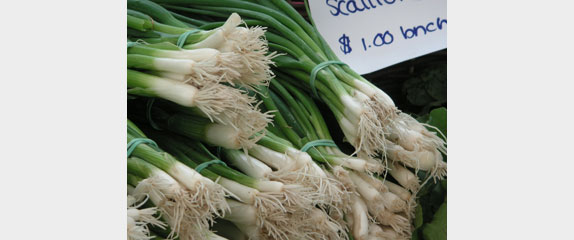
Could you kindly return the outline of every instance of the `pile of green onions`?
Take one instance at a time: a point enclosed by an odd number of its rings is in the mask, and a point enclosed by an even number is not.
[[[128,144],[133,150],[127,158],[129,195],[128,212],[128,236],[132,239],[150,239],[154,236],[169,239],[343,239],[407,239],[411,237],[417,191],[429,180],[446,178],[446,145],[445,140],[411,117],[397,109],[389,96],[344,64],[324,64],[338,59],[316,30],[284,0],[128,0],[128,77],[128,94],[133,98],[128,107],[128,138]],[[337,121],[340,130],[355,150],[348,153],[340,150],[332,137],[323,115],[315,101],[323,102]],[[426,173],[426,179],[419,179],[419,171]],[[226,235],[227,231],[241,234]]]

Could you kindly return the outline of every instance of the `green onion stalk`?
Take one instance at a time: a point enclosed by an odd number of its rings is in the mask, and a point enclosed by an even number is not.
[[[395,110],[386,115],[394,116],[397,119],[391,123],[389,132],[391,132],[389,139],[385,139],[385,153],[391,160],[398,161],[414,169],[419,170],[429,171],[431,176],[435,179],[443,179],[446,175],[446,163],[442,161],[442,153],[446,154],[446,146],[444,141],[435,134],[430,132],[424,127],[433,128],[432,126],[420,123],[410,116]],[[342,66],[344,70],[352,74],[355,78],[351,84],[348,80],[346,83],[355,87],[371,98],[378,98],[383,97],[394,107],[393,101],[375,86],[354,72],[348,66]],[[277,0],[272,0],[275,4],[283,6],[284,13],[290,16],[299,24],[304,27],[308,34],[316,36],[324,43],[324,41],[315,29],[307,22],[290,6],[283,1]],[[339,60],[327,45],[323,43],[323,48],[329,57],[329,60]],[[336,72],[341,71],[334,66],[329,67]],[[392,113],[397,111],[397,115]],[[376,92],[369,91],[374,89]]]
[[[304,223],[302,228],[306,228],[310,235],[319,234],[329,236],[333,239],[342,239],[346,238],[346,229],[342,219],[348,207],[347,201],[351,194],[343,183],[338,180],[328,171],[315,162],[307,153],[301,151],[293,146],[286,139],[281,139],[276,136],[272,139],[269,134],[262,138],[254,148],[249,149],[249,155],[263,162],[274,170],[270,175],[270,178],[287,183],[300,184],[313,189],[317,194],[313,203],[318,209],[303,214],[303,218],[298,221]]]
[[[222,180],[233,176],[224,176],[225,172],[221,173],[222,178],[218,182],[236,195],[245,196],[241,200],[246,203],[253,204],[251,195],[240,193],[238,189],[251,189],[251,192],[257,192],[257,182],[265,182],[261,179],[284,183],[286,185],[303,185],[304,188],[299,189],[300,196],[295,196],[287,191],[283,190],[283,194],[278,196],[285,201],[285,209],[299,209],[283,211],[287,214],[274,214],[274,217],[289,215],[288,219],[302,219],[298,221],[288,221],[289,225],[282,223],[288,228],[284,231],[268,228],[263,231],[278,237],[283,236],[283,232],[289,232],[287,229],[297,229],[293,224],[309,223],[303,220],[315,219],[306,217],[315,211],[305,210],[316,205],[322,208],[326,208],[332,211],[341,211],[344,200],[348,195],[341,183],[332,177],[328,176],[326,172],[314,162],[308,154],[293,147],[284,139],[282,144],[263,135],[256,145],[246,150],[249,155],[239,150],[241,145],[237,142],[238,136],[232,129],[189,114],[181,113],[171,115],[164,111],[152,108],[155,122],[163,129],[174,132],[194,140],[221,147],[227,161],[236,165],[243,165],[242,172],[256,172],[263,168],[261,175],[250,176],[260,181],[251,182],[244,179],[239,181],[245,185],[239,187],[227,186]],[[185,163],[192,167],[200,163],[214,159],[214,156],[197,157],[199,154],[192,154]],[[180,141],[172,141],[164,148],[174,148],[181,142],[188,144],[193,141],[180,140]],[[182,162],[186,155],[170,149],[170,153],[175,154]],[[222,166],[211,166],[207,169],[202,171],[202,175],[211,168],[222,168]],[[260,163],[245,162],[245,160],[255,160]],[[303,203],[310,199],[312,203]],[[312,190],[311,195],[306,192]],[[316,227],[322,226],[315,223]],[[334,224],[329,224],[331,229]],[[314,216],[322,216],[315,213]],[[345,232],[342,230],[334,232]]]
[[[231,213],[226,215],[225,219],[233,223],[241,231],[251,238],[258,239],[345,239],[345,233],[337,223],[329,218],[324,212],[317,208],[311,209],[309,213],[304,215],[294,214],[289,214],[279,215],[281,223],[290,225],[297,224],[295,230],[291,231],[285,231],[280,234],[271,234],[263,232],[257,226],[257,207],[234,200],[228,200],[228,203],[231,208]]]
[[[393,160],[402,162],[416,169],[430,171],[435,180],[446,176],[446,167],[440,153],[446,153],[446,143],[435,134],[427,130],[426,125],[420,123],[410,116],[399,111],[388,95],[348,67],[332,64],[317,72],[316,83],[317,97],[327,104],[335,116],[347,139],[361,156],[366,157],[388,156]],[[274,59],[279,71],[286,73],[295,79],[295,85],[311,92],[309,78],[313,69],[321,63],[338,59],[313,26],[308,23],[285,1],[275,0],[265,4],[236,0],[209,1],[205,0],[154,0],[170,10],[186,15],[192,9],[198,9],[211,16],[223,13],[236,12],[247,18],[265,22],[271,31],[266,34],[271,48],[285,55]],[[413,157],[424,157],[414,160]]]
[[[159,215],[157,206],[153,203],[146,201],[149,199],[147,195],[143,196],[141,193],[137,198],[128,194],[128,240],[171,239],[177,239],[169,235],[169,228],[168,224],[161,219],[162,215]],[[208,231],[204,237],[198,239],[217,240],[224,240],[226,239],[210,231]],[[133,183],[142,181],[142,179],[128,173],[128,177]],[[178,236],[179,239],[190,239],[195,236]],[[131,192],[135,192],[135,187],[129,184],[127,188],[131,188]],[[130,226],[136,226],[134,228]],[[141,202],[137,204],[136,202]]]
[[[266,85],[273,74],[269,67],[272,63],[271,59],[277,54],[268,52],[267,42],[264,36],[265,28],[259,26],[248,28],[238,26],[244,22],[239,15],[235,13],[226,14],[227,21],[219,27],[211,30],[202,30],[180,21],[164,8],[150,1],[130,0],[128,4],[128,28],[133,33],[131,38],[148,43],[170,42],[176,44],[179,40],[185,53],[179,57],[188,54],[196,55],[195,60],[217,59],[218,65],[233,70],[240,75],[232,80],[245,86]],[[156,52],[152,53],[165,56],[168,52]],[[233,76],[223,76],[227,79]],[[179,38],[184,33],[185,37]]]
[[[362,196],[374,215],[384,219],[378,221],[384,224],[392,226],[402,233],[404,229],[409,229],[409,223],[408,219],[396,214],[400,212],[410,213],[409,205],[393,193],[389,192],[381,180],[371,175],[373,172],[380,173],[383,167],[380,163],[349,157],[333,146],[316,146],[307,151],[321,162],[327,162],[329,166],[335,166],[335,176],[348,185],[352,189]],[[266,107],[275,110],[277,125],[285,136],[290,136],[292,142],[302,145],[314,140],[332,140],[318,109],[309,97],[291,85],[276,78],[271,85],[272,90],[268,92],[270,96],[265,99]],[[365,211],[364,215],[369,215]]]
[[[274,222],[264,221],[265,225],[261,228],[261,219],[258,215],[258,210],[256,206],[231,199],[228,199],[228,204],[231,209],[230,213],[225,216],[225,220],[232,222],[234,225],[250,239],[304,239],[301,231],[293,225],[299,223],[288,214],[276,214],[273,218]],[[286,229],[290,227],[290,231]]]
[[[150,199],[162,210],[172,229],[170,236],[178,235],[183,236],[194,236],[199,237],[207,235],[210,224],[216,216],[222,217],[228,208],[225,200],[226,192],[222,187],[211,180],[202,176],[193,169],[175,159],[173,156],[156,148],[148,143],[136,145],[128,159],[128,173],[140,177],[142,181],[128,183],[136,187],[134,194],[139,193],[149,195]],[[128,143],[138,139],[148,139],[132,122],[128,120],[128,130],[127,139]]]
[[[401,212],[409,214],[413,212],[412,204],[414,199],[403,200],[393,193],[384,185],[384,181],[372,175],[372,173],[381,173],[383,166],[377,162],[349,157],[343,153],[335,146],[314,146],[307,151],[320,162],[327,162],[329,166],[334,167],[336,175],[342,182],[346,182],[349,187],[362,196],[373,211],[373,215],[384,217],[380,222],[392,226],[403,233],[405,229],[409,229],[409,219],[395,214]],[[267,108],[274,110],[276,125],[285,136],[289,136],[293,143],[297,143],[301,146],[315,140],[332,140],[326,125],[317,106],[313,103],[312,99],[292,85],[285,81],[280,80],[279,76],[271,83],[271,88],[268,92],[269,97],[263,98]]]
[[[266,133],[265,126],[256,126],[260,131],[253,130],[249,131],[242,131],[234,126],[213,122],[208,118],[199,113],[194,109],[184,108],[160,101],[156,101],[151,107],[144,109],[142,104],[134,104],[133,116],[144,122],[149,122],[152,126],[156,124],[158,128],[199,141],[212,145],[219,146],[231,149],[247,149],[251,147]]]
[[[309,154],[296,148],[287,141],[276,136],[270,138],[269,134],[260,139],[258,144],[249,150],[249,155],[258,159],[266,164],[274,170],[271,175],[271,179],[276,179],[281,182],[296,184],[298,183],[315,190],[319,196],[316,200],[315,204],[330,211],[337,212],[341,217],[345,207],[345,203],[348,198],[349,193],[344,185],[339,181],[333,177],[322,167],[314,161]]]
[[[138,203],[137,199],[131,195],[127,195],[127,233],[128,239],[133,240],[146,240],[152,238],[149,228],[147,224],[162,228],[166,228],[166,224],[153,215],[157,215],[158,211],[157,207],[141,208],[147,199],[145,198]]]
[[[275,41],[267,36],[269,41],[282,48],[294,51],[287,52],[297,56],[282,56],[292,58],[294,63],[300,65],[294,70],[303,70],[305,74],[299,81],[308,82],[311,70],[318,64],[329,60],[319,45],[293,20],[279,11],[253,3],[232,0],[220,1],[209,1],[197,0],[191,1],[179,0],[161,0],[155,2],[179,6],[178,10],[182,11],[181,5],[207,10],[226,13],[237,12],[243,16],[267,22],[270,28],[286,37],[284,42]],[[337,75],[331,71],[330,67],[318,72],[317,80],[324,84],[324,88],[318,90],[323,94],[332,95],[340,108],[334,110],[344,113],[344,120],[350,121],[360,128],[356,136],[351,136],[347,130],[347,138],[355,144],[359,152],[363,151],[371,155],[377,155],[377,146],[384,143],[384,132],[376,113],[369,101],[365,101],[362,96],[356,96],[358,91],[349,91],[345,83],[339,80]],[[278,67],[287,68],[293,68],[283,63],[279,57],[275,61]]]
[[[313,141],[328,141],[334,143],[324,119],[319,109],[310,96],[293,85],[277,76],[274,80],[268,92],[268,97],[262,96],[263,101],[268,110],[272,110],[276,120],[276,125],[284,136],[287,136],[291,142],[299,148]],[[338,165],[355,171],[380,174],[385,169],[381,163],[369,158],[365,159],[350,156],[344,153],[335,145],[320,145],[309,148],[307,151],[316,161],[326,163],[332,166]]]
[[[210,164],[206,169],[219,175],[248,187],[253,188],[264,194],[269,194],[279,199],[282,205],[282,209],[290,208],[305,209],[311,207],[311,200],[306,195],[311,194],[310,189],[306,189],[299,185],[290,185],[277,181],[273,181],[262,178],[257,178],[231,168],[225,164],[221,164],[221,159],[210,152],[202,143],[183,137],[170,135],[155,131],[149,131],[158,139],[165,149],[173,153],[181,159],[186,159],[190,165],[201,164],[207,163],[212,161],[216,161],[220,164]],[[252,197],[242,202],[253,203]],[[227,150],[235,153],[240,153],[240,150]]]
[[[217,83],[221,82],[234,83],[234,79],[238,79],[240,76],[239,72],[234,69],[229,67],[235,62],[239,60],[238,56],[233,53],[219,53],[214,49],[182,50],[173,44],[174,49],[158,49],[148,45],[142,44],[136,44],[128,48],[127,63],[128,68],[131,68],[150,71],[155,71],[159,76],[193,84],[197,86],[202,86],[213,82]]]
[[[257,106],[257,98],[247,95],[245,91],[221,84],[212,84],[199,88],[179,81],[157,76],[139,71],[128,69],[127,81],[128,83],[128,93],[134,95],[159,98],[173,102],[184,107],[196,108],[205,117],[211,122],[216,122],[227,127],[236,130],[245,140],[240,143],[249,146],[249,139],[259,132],[264,132],[266,127],[271,121],[271,114],[260,112]]]
[[[204,214],[207,209],[198,209],[203,205],[199,199],[194,199],[193,193],[183,187],[172,177],[158,168],[136,157],[128,158],[128,173],[137,177],[128,177],[129,184],[136,185],[134,195],[138,196],[147,195],[150,199],[161,211],[166,221],[172,230],[168,237],[194,238],[205,239],[209,234],[209,227],[212,223],[214,219],[211,215]],[[219,216],[223,216],[222,212]]]
[[[295,164],[283,168],[273,167],[282,170],[275,172],[262,161],[252,156],[247,155],[242,151],[227,149],[222,150],[223,157],[234,166],[246,172],[253,172],[261,178],[266,178],[306,185],[308,189],[312,189],[314,194],[305,198],[313,200],[312,206],[318,206],[310,209],[303,208],[290,214],[290,221],[299,222],[298,231],[306,236],[316,239],[320,236],[327,236],[327,239],[344,239],[346,236],[346,230],[343,225],[334,218],[326,213],[329,212],[339,212],[338,210],[343,209],[341,202],[347,197],[347,192],[343,191],[336,191],[344,188],[334,178],[324,177],[316,172],[312,171],[307,171],[305,175],[299,172],[306,168],[296,167],[297,160],[293,161],[288,155],[279,153],[261,146],[258,146],[256,151],[265,151],[268,156],[262,156],[260,152],[252,155],[260,155],[261,159],[269,159],[270,165],[277,164],[281,165],[281,162],[291,162]],[[339,198],[335,202],[334,198]],[[252,154],[253,149],[249,150]],[[292,195],[290,200],[293,201]],[[261,148],[266,150],[257,149]]]
[[[219,164],[210,164],[200,173],[211,179],[216,179],[217,183],[227,189],[238,200],[242,203],[254,208],[255,220],[255,229],[247,232],[251,237],[270,236],[276,239],[280,239],[285,236],[289,236],[290,233],[297,232],[299,222],[291,221],[298,212],[303,212],[314,207],[306,196],[311,193],[310,190],[297,185],[287,185],[277,181],[264,180],[251,177],[222,164],[220,159],[214,155],[204,146],[200,143],[187,139],[149,130],[148,132],[154,136],[163,148],[173,154],[185,164],[196,169],[201,164],[206,164],[215,160]],[[232,217],[224,219],[237,222],[247,222],[253,220],[251,213],[240,218],[241,213],[234,213],[234,208],[231,208]]]
[[[446,154],[446,143],[436,135],[426,129],[432,127],[418,122],[410,116],[395,109],[385,114],[379,114],[395,107],[392,100],[377,88],[356,74],[356,79],[351,80],[344,77],[344,73],[337,69],[337,65],[327,67],[339,78],[345,80],[342,86],[351,93],[368,104],[372,104],[374,109],[381,108],[375,112],[378,112],[379,119],[386,119],[390,116],[394,116],[393,121],[385,123],[382,127],[384,134],[369,139],[379,139],[378,144],[371,144],[372,146],[381,145],[384,151],[378,151],[392,160],[417,171],[422,170],[428,172],[435,181],[446,176],[446,164],[442,159],[442,154]],[[298,41],[290,39],[290,35],[281,36],[274,33],[280,32],[284,33],[288,31],[273,31],[273,21],[268,21],[268,25],[272,31],[266,34],[271,48],[275,50],[287,54],[274,59],[278,66],[276,73],[284,72],[291,77],[290,83],[302,89],[308,88],[308,78],[315,65],[309,64],[307,57],[314,58],[305,46],[293,43]],[[354,145],[358,146],[355,136],[360,135],[361,128],[356,126],[345,113],[345,107],[337,104],[337,94],[329,94],[329,84],[321,83],[321,70],[318,75],[316,87],[319,91],[319,97],[331,108],[348,140]],[[390,172],[402,186],[412,191],[414,196],[421,185],[416,175],[408,172],[406,168],[394,164]],[[203,1],[190,1],[203,11],[209,11],[213,13],[223,10]],[[290,10],[290,6],[286,6],[284,13],[293,17],[302,27],[307,23],[295,12]],[[176,6],[178,1],[169,1],[171,5],[166,5],[169,9],[187,11],[191,8]],[[330,60],[336,60],[336,58],[324,43],[323,47]],[[251,13],[248,8],[245,12],[237,11],[244,16],[257,18],[257,14]],[[260,6],[255,8],[259,12],[266,12]],[[237,4],[238,8],[247,8],[241,7],[251,3]],[[273,5],[284,3],[283,1],[273,1]],[[231,4],[228,2],[224,3],[218,2],[213,5],[224,4]],[[285,16],[276,15],[275,19],[280,19]],[[304,30],[311,36],[312,31],[307,31],[311,27]],[[392,108],[384,106],[388,103]],[[270,17],[275,13],[269,12]],[[389,165],[385,160],[384,165]],[[281,9],[276,7],[275,10]]]
[[[140,202],[141,208],[154,208],[159,211],[157,215],[158,219],[162,222],[162,226],[157,226],[152,224],[147,226],[150,234],[156,237],[151,239],[157,238],[166,239],[174,238],[172,229],[169,224],[174,222],[166,216],[165,211],[158,207],[150,198],[150,194],[141,191],[141,186],[136,193],[136,186],[145,179],[129,173],[127,175],[128,199],[129,202],[129,197],[133,197],[138,202]],[[172,204],[173,201],[166,199],[167,202],[158,202],[164,209],[166,204]]]
[[[329,239],[344,239],[346,235],[346,229],[338,222],[325,212],[325,208],[320,207],[331,200],[323,194],[319,194],[318,190],[323,188],[316,185],[305,184],[307,176],[301,177],[297,180],[291,179],[292,182],[306,185],[315,192],[314,196],[309,196],[305,198],[313,200],[313,206],[319,205],[320,208],[301,208],[290,212],[289,217],[290,221],[299,223],[297,232],[312,239],[319,239],[321,235]],[[222,153],[225,159],[233,165],[246,172],[252,172],[261,178],[268,178],[275,179],[279,181],[286,181],[280,176],[285,174],[281,174],[275,175],[271,168],[257,158],[250,156],[239,150],[223,149]],[[332,183],[333,179],[325,178],[322,183],[337,186]],[[287,155],[277,154],[278,160]],[[291,196],[285,201],[293,201],[293,196]],[[297,239],[303,237],[290,236],[289,239],[295,238]],[[313,179],[318,177],[309,174]],[[331,205],[332,208],[339,207]]]

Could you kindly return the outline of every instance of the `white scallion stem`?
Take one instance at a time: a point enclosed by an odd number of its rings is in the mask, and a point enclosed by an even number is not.
[[[249,225],[256,225],[257,221],[257,209],[253,205],[247,204],[233,200],[229,199],[228,198],[227,203],[229,206],[231,211],[225,215],[224,219],[235,223],[239,223]]]
[[[384,184],[388,187],[389,191],[395,194],[405,201],[410,201],[412,196],[410,192],[404,188],[396,184],[389,181],[385,181]]]
[[[248,187],[231,180],[224,178],[220,178],[218,182],[218,183],[234,195],[242,202],[248,204],[253,204],[255,201],[256,195],[260,192],[256,189]]]
[[[241,149],[240,133],[238,130],[230,126],[221,124],[211,124],[207,126],[205,133],[206,141],[211,144],[222,147],[230,149]]]
[[[353,237],[356,239],[364,239],[368,234],[368,229],[369,223],[367,207],[364,201],[360,198],[353,194],[351,198],[352,205],[351,210],[353,221]]]
[[[260,145],[255,145],[253,148],[249,149],[249,154],[256,158],[260,160],[269,166],[277,170],[280,169],[288,169],[294,167],[296,163],[295,161],[285,154],[279,153],[267,148]]]
[[[416,192],[420,187],[420,185],[418,177],[413,173],[409,170],[397,163],[394,163],[389,172],[393,178],[397,180],[401,186],[413,192]]]
[[[233,165],[246,174],[252,177],[259,179],[268,179],[269,175],[272,173],[272,169],[264,163],[257,159],[237,150],[225,150],[227,158]]]

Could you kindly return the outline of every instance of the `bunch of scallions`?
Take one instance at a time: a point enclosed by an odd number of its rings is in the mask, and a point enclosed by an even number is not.
[[[338,60],[314,27],[310,24],[284,0],[128,0],[127,82],[130,99],[128,109],[128,238],[136,239],[410,239],[417,193],[428,180],[436,180],[446,178],[446,142],[425,125],[397,109],[388,95],[345,65],[323,63]],[[340,150],[332,139],[330,131],[341,131],[356,151],[347,153]],[[323,102],[337,121],[339,129],[333,130],[328,128],[323,115],[315,101]],[[419,170],[427,174],[425,179],[419,179]]]

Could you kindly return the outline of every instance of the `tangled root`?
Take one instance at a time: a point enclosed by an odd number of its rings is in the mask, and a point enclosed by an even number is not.
[[[258,109],[260,103],[253,97],[247,95],[246,92],[235,88],[219,84],[210,84],[200,88],[200,90],[194,100],[195,104],[211,121],[215,121],[224,125],[228,125],[238,130],[240,143],[243,148],[251,148],[256,142],[262,138],[264,134],[257,134],[265,131],[266,127],[272,120],[272,114],[268,112],[264,113]]]
[[[399,233],[403,233],[410,232],[411,226],[411,225],[408,219],[402,215],[393,213],[385,210],[386,211],[381,211],[376,214],[375,215],[376,220],[381,223],[381,224],[390,226],[395,232]]]
[[[438,150],[440,152],[446,155],[446,142],[436,134],[430,131],[425,127],[436,128],[427,124],[420,123],[410,115],[404,113],[400,113],[397,118],[390,127],[390,129],[393,141],[409,151],[416,151],[422,149]]]
[[[160,220],[159,221],[160,216],[156,217],[154,215],[158,213],[158,209],[154,207],[142,209],[137,209],[140,207],[147,201],[146,197],[140,204],[136,204],[137,201],[135,197],[128,195],[127,222],[127,231],[128,239],[133,240],[146,240],[154,238],[150,234],[149,230],[148,225],[152,225],[160,228],[165,230],[166,224]]]
[[[226,34],[225,37],[227,41],[220,50],[223,52],[232,52],[236,53],[240,56],[241,60],[234,63],[240,75],[240,76],[236,81],[245,86],[254,89],[253,87],[257,85],[263,85],[267,86],[274,75],[269,66],[274,65],[272,59],[279,54],[274,52],[268,54],[268,46],[267,41],[264,36],[266,29],[263,27],[257,26],[249,28],[243,27],[238,27]]]
[[[302,185],[297,185],[291,184],[289,185],[284,185],[279,197],[280,201],[281,201],[288,212],[293,212],[297,210],[308,210],[314,207],[313,200],[319,198],[318,194],[314,190],[314,189],[310,187],[306,187]]]
[[[304,236],[300,239],[322,239],[326,240],[337,239],[348,239],[347,232],[345,225],[338,222],[329,217],[326,213],[319,209],[315,209],[317,208],[311,210],[309,214],[301,215],[303,218],[297,220],[302,223],[298,230]]]
[[[388,141],[387,144],[388,148],[387,155],[391,160],[399,162],[409,167],[414,168],[416,173],[420,170],[429,172],[429,176],[434,179],[435,183],[438,180],[444,179],[446,176],[446,163],[442,161],[442,154],[436,149],[425,149],[425,148],[413,151],[409,151],[400,146]]]
[[[356,141],[354,144],[357,153],[362,153],[371,158],[373,158],[380,154],[385,155],[385,139],[386,139],[383,122],[378,118],[377,114],[373,108],[371,108],[370,104],[363,104],[363,111],[359,119],[357,134],[358,134]]]
[[[209,226],[214,222],[214,216],[222,217],[225,210],[230,209],[224,197],[225,196],[221,187],[217,188],[215,184],[207,184],[199,182],[196,189],[188,190],[181,187],[177,182],[158,176],[153,176],[140,182],[134,191],[134,195],[143,194],[148,194],[154,203],[165,217],[172,230],[167,238],[174,238],[178,236],[181,238],[203,239],[209,230]]]
[[[312,195],[314,205],[316,204],[324,206],[329,206],[338,210],[342,210],[344,205],[343,203],[349,198],[349,194],[343,184],[337,180],[326,175],[323,169],[317,166],[315,162],[309,161],[302,164],[295,164],[296,166],[290,169],[282,169],[272,173],[271,179],[276,179],[287,184],[299,184],[312,189],[316,194]]]
[[[144,223],[139,221],[137,221],[132,218],[128,216],[127,219],[127,236],[129,240],[148,240],[154,238],[150,234],[148,226]]]

